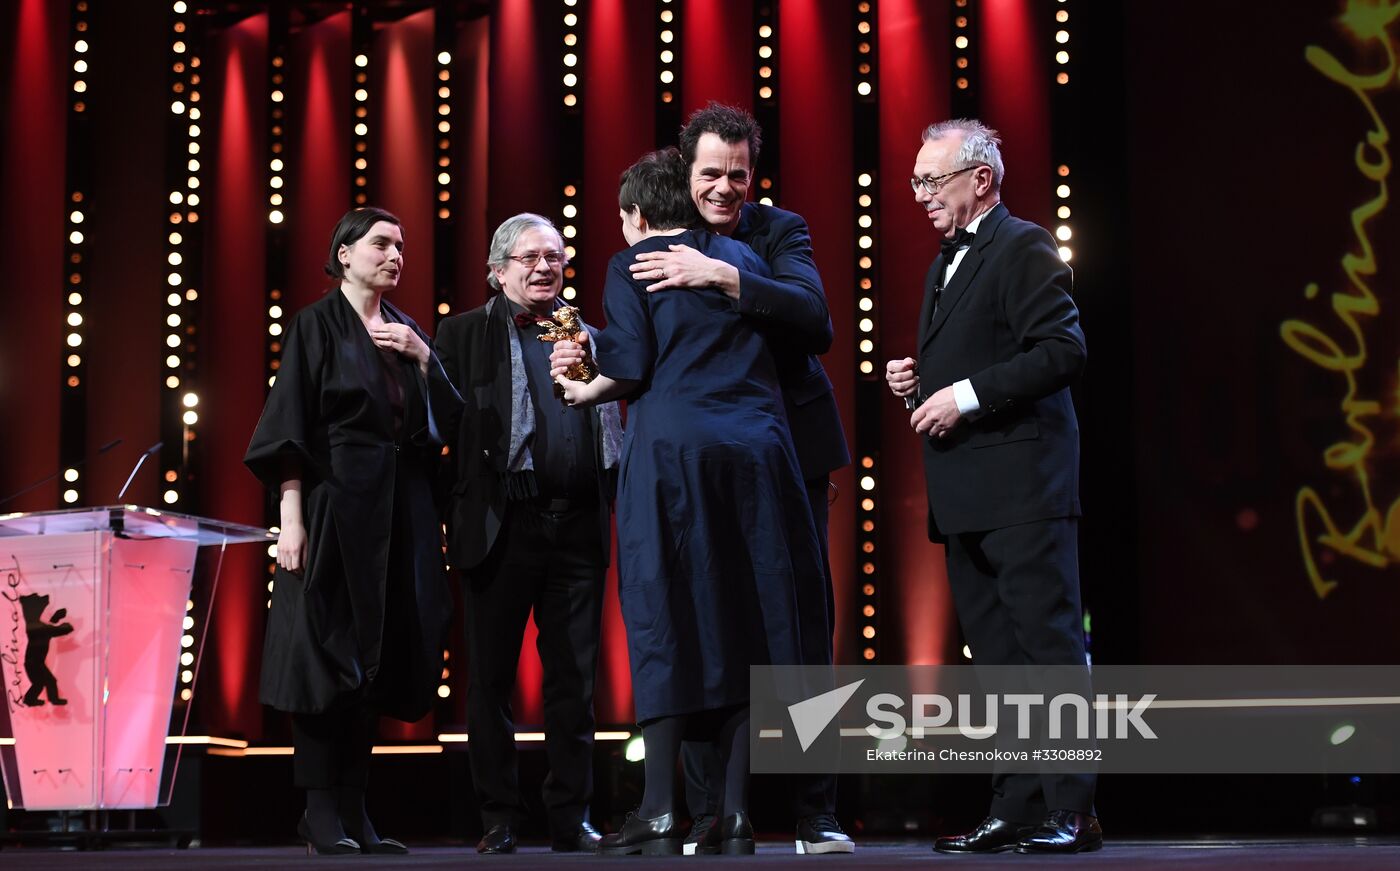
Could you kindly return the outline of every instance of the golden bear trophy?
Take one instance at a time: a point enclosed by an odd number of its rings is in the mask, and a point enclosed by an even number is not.
[[[550,318],[538,317],[536,322],[543,330],[538,339],[543,342],[569,341],[579,342],[580,333],[585,329],[578,307],[566,305],[555,310]],[[584,360],[569,367],[563,375],[567,379],[584,383],[591,382],[599,374],[591,356],[585,356]],[[556,381],[554,391],[557,398],[563,399],[563,388]]]

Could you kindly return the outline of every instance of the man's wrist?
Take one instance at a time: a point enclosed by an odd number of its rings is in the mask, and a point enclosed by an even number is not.
[[[740,298],[740,275],[738,269],[732,265],[721,261],[716,261],[717,265],[713,285],[721,289],[726,296],[735,301]]]
[[[969,379],[964,379],[952,384],[954,402],[960,414],[964,416],[973,415],[980,411],[980,402],[973,388]]]

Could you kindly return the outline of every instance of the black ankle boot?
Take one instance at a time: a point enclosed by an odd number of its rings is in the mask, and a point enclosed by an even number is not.
[[[744,810],[725,816],[720,825],[720,852],[725,855],[752,855],[755,851],[754,831],[748,814]]]

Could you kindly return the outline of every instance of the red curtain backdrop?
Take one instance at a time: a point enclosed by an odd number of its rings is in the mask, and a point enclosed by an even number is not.
[[[289,315],[320,298],[333,281],[322,271],[328,257],[330,237],[335,223],[351,204],[351,136],[353,125],[351,98],[350,12],[343,12],[309,25],[293,35],[286,103],[288,144],[285,177],[289,193],[283,209],[288,221],[286,309]]]
[[[248,422],[257,420],[267,387],[262,363],[267,339],[264,322],[267,191],[266,107],[268,86],[267,15],[256,15],[228,28],[212,43],[208,61],[214,86],[201,104],[211,121],[202,158],[209,208],[205,209],[206,254],[202,300],[204,329],[199,383],[185,385],[199,394],[202,473],[200,480],[206,515],[260,523],[267,498],[261,485],[241,463],[252,431]],[[257,701],[260,654],[267,594],[265,567],[269,558],[263,546],[230,547],[224,557],[216,605],[212,613],[198,692],[201,723],[218,724],[220,733],[256,736],[261,730],[261,712]]]
[[[0,498],[58,470],[59,405],[64,334],[62,313],[66,271],[63,255],[65,196],[66,103],[68,92],[68,5],[38,0],[7,4],[0,16],[0,89],[3,93],[0,118],[9,134],[0,138],[0,187],[9,203],[24,205],[0,209],[0,235],[22,252],[23,271],[8,290],[11,300],[23,303],[23,315],[0,319],[0,406],[8,423],[0,429],[0,451],[6,459],[0,466]],[[56,481],[0,506],[0,512],[47,509],[59,505],[60,486]]]
[[[88,101],[92,141],[90,206],[84,228],[88,246],[86,287],[87,437],[90,452],[114,438],[125,438],[123,446],[90,464],[87,480],[89,504],[99,505],[113,502],[138,454],[160,438],[160,406],[166,353],[165,328],[167,200],[166,179],[166,133],[170,120],[165,9],[146,5],[129,9],[93,4]],[[158,505],[160,488],[155,463],[148,463],[127,493],[127,501]],[[132,52],[127,42],[131,33],[163,34],[150,51]],[[146,234],[134,234],[133,227],[151,228]],[[150,95],[143,99],[131,100],[131,93]]]
[[[1054,186],[1050,153],[1050,89],[1053,83],[1050,59],[1053,44],[1049,24],[1053,24],[1050,4],[1031,0],[982,0],[979,38],[981,79],[978,83],[983,120],[1000,131],[1003,137],[1003,155],[1007,170],[1002,197],[1016,216],[1050,227],[1053,217],[1052,191]]]
[[[856,203],[852,125],[854,84],[853,4],[831,0],[784,0],[779,5],[777,31],[779,120],[781,131],[779,206],[804,215],[811,230],[816,259],[827,295],[836,339],[823,361],[833,381],[846,432],[852,434],[855,329],[854,324],[854,234]],[[836,600],[836,653],[838,661],[856,661],[853,608],[854,558],[854,511],[859,498],[852,469],[848,467],[831,476],[840,494],[830,508],[830,556]]]
[[[680,93],[684,117],[711,100],[752,108],[754,90],[753,83],[753,16],[750,4],[721,0],[684,0],[681,31],[677,38],[681,46]],[[653,39],[642,44],[649,49],[655,44]]]
[[[491,51],[489,19],[479,18],[463,23],[459,28],[451,79],[454,109],[453,126],[453,190],[457,249],[453,313],[465,311],[485,302],[489,290],[485,277],[486,250],[495,225],[488,224],[487,210],[489,159],[490,96],[489,77]]]
[[[372,162],[370,166],[370,204],[388,209],[405,223],[405,270],[390,300],[431,332],[434,308],[434,284],[433,280],[436,161],[437,92],[433,10],[424,11],[378,28],[373,39],[374,64],[370,78],[369,99]]]

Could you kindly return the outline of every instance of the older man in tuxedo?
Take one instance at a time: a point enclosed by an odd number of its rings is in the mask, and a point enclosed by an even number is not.
[[[988,666],[1085,666],[1077,556],[1079,437],[1069,388],[1084,366],[1087,351],[1072,296],[1072,274],[1046,229],[1012,216],[999,200],[1004,168],[997,133],[976,121],[958,119],[933,125],[925,131],[911,181],[916,197],[941,240],[941,250],[928,272],[920,318],[917,356],[887,363],[887,380],[893,392],[912,405],[911,427],[922,437],[931,540],[945,544],[948,576],[957,613],[975,663]],[[1095,775],[1081,772],[1014,773],[994,772],[992,812],[973,833],[936,839],[938,852],[1075,852],[1100,848],[1103,836],[1094,811]]]

